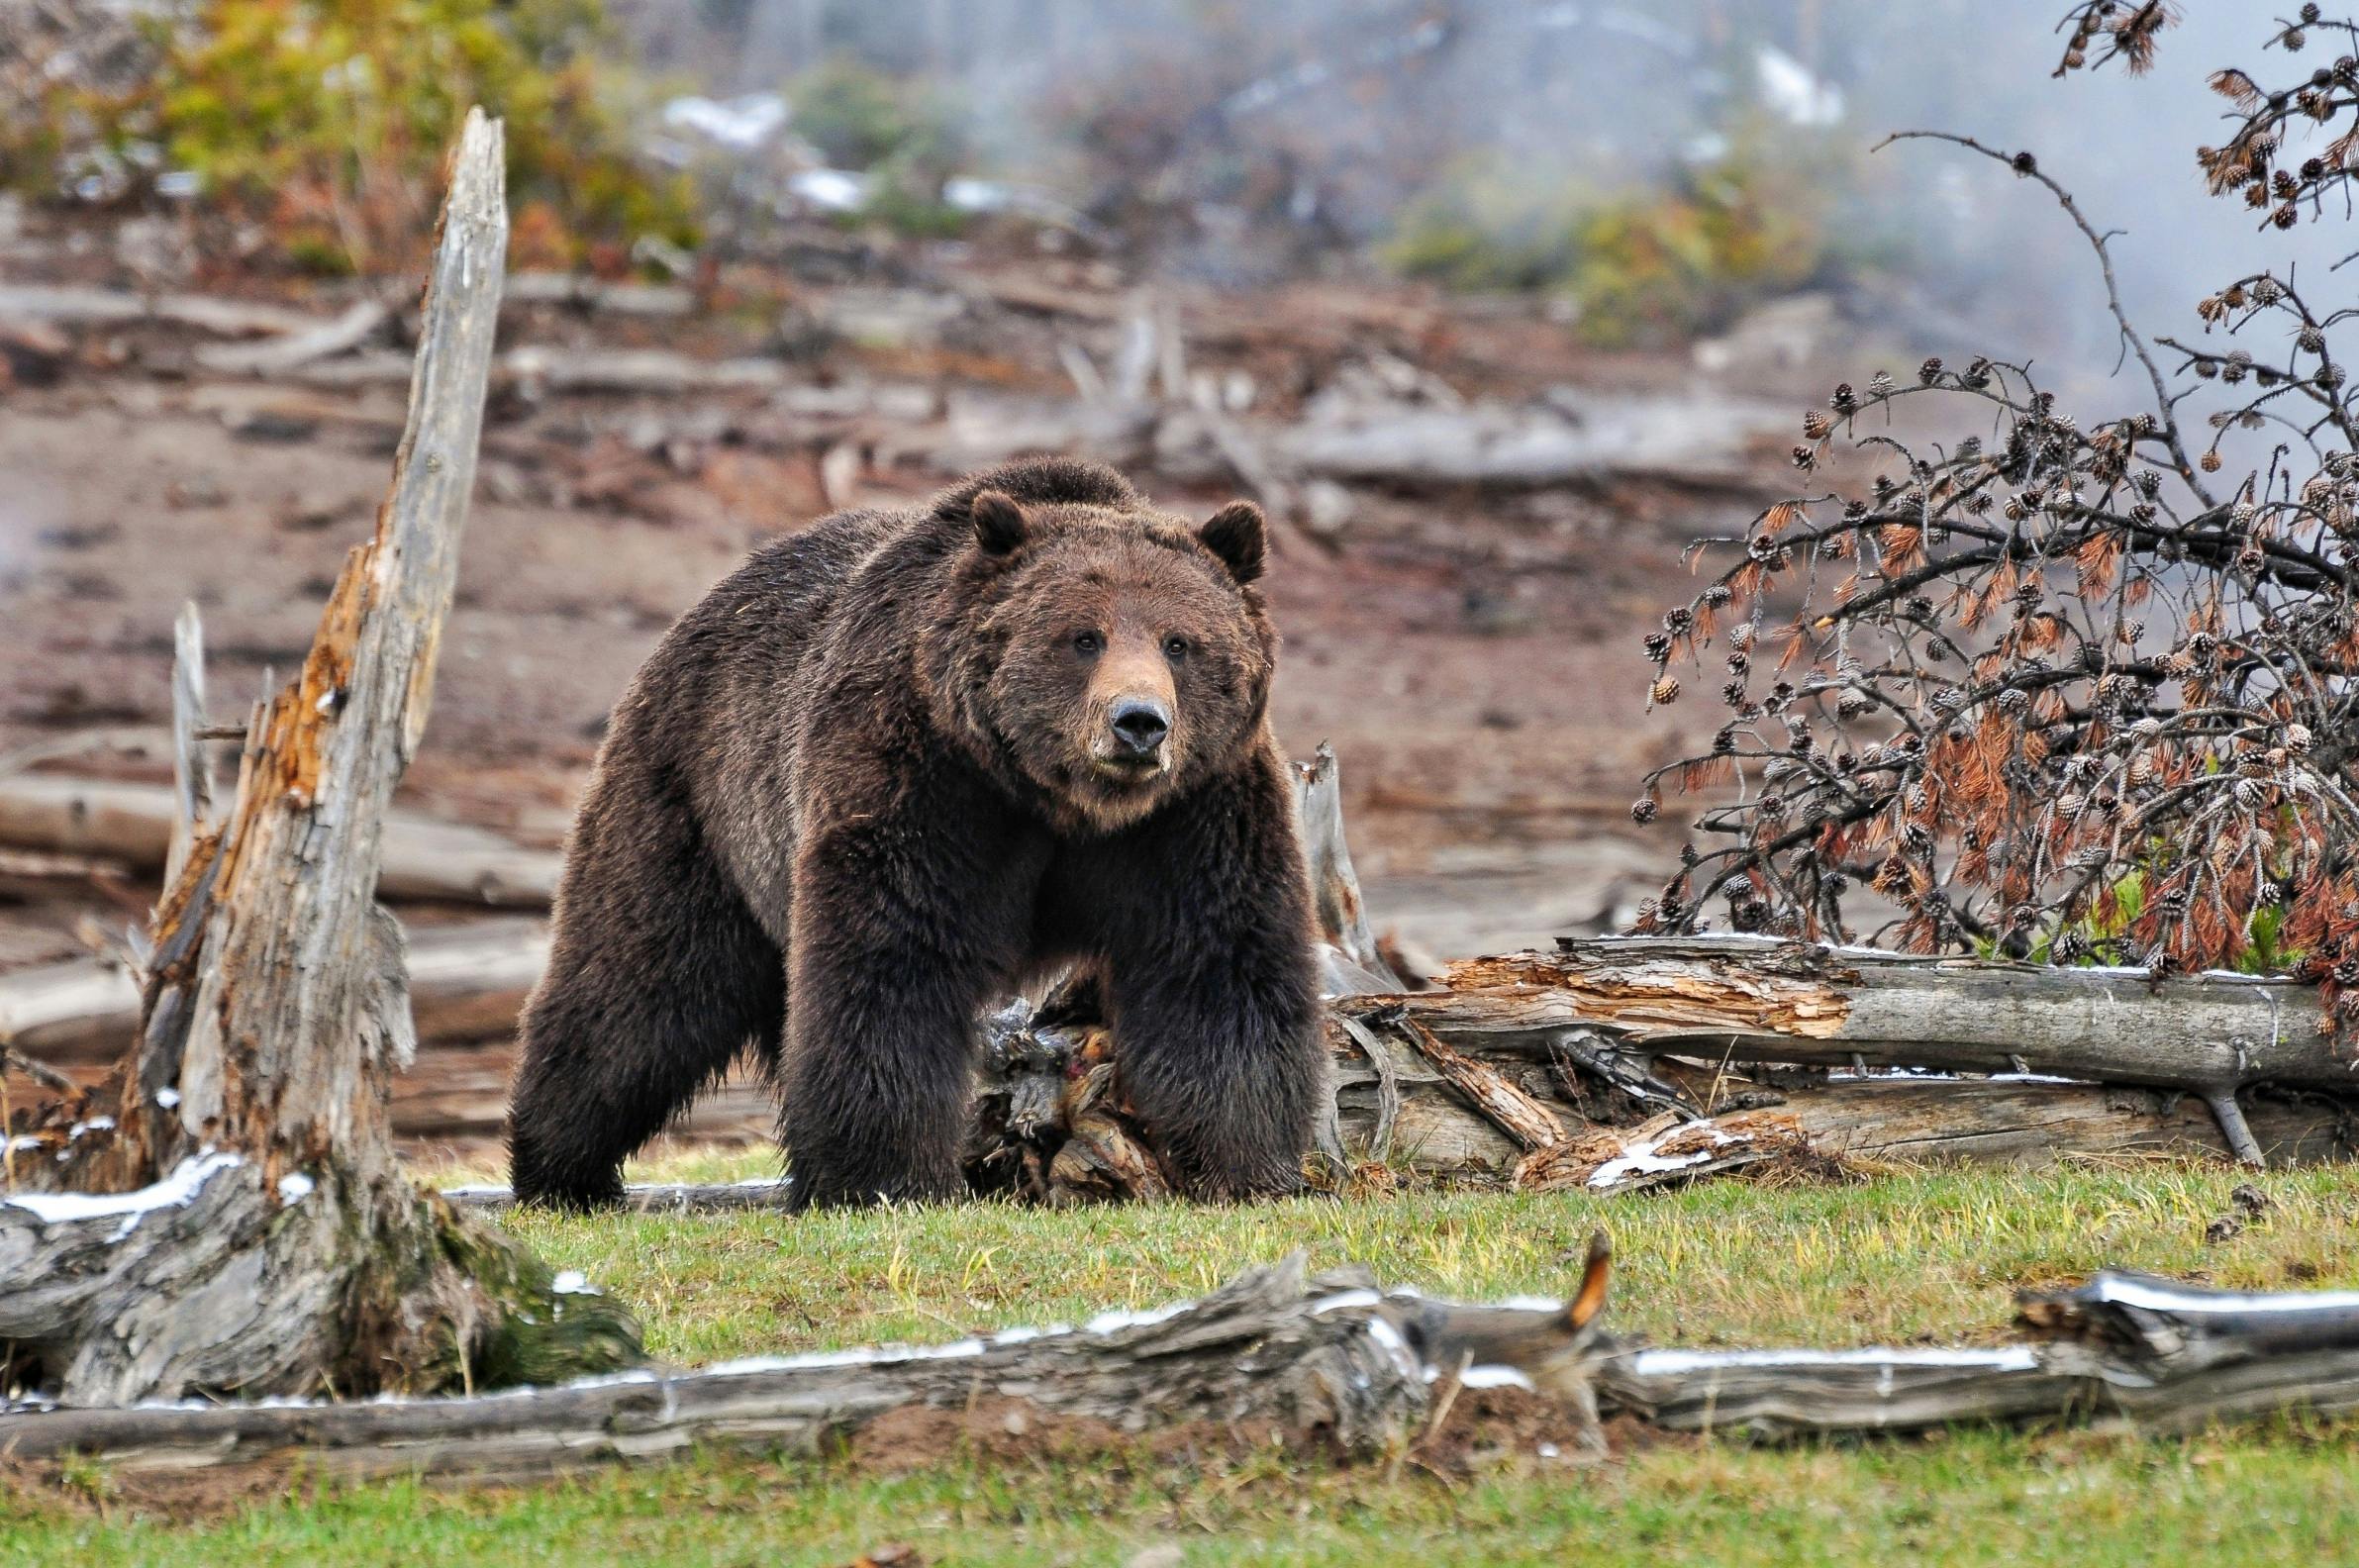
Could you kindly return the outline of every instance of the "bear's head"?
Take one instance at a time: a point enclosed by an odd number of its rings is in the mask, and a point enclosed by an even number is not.
[[[1003,489],[986,488],[944,499],[945,520],[965,524],[955,547],[962,555],[942,622],[932,630],[934,711],[984,763],[1067,830],[1118,831],[1238,761],[1262,733],[1277,641],[1255,583],[1265,564],[1265,520],[1251,502],[1232,502],[1199,525],[1146,510],[1132,498],[1023,500]]]

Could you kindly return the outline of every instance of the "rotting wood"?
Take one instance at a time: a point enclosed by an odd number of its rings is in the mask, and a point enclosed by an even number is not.
[[[1331,745],[1322,740],[1311,762],[1293,764],[1294,799],[1324,952],[1327,995],[1361,991],[1399,992],[1407,988],[1382,955],[1367,921],[1363,899],[1350,856],[1343,825],[1340,766]]]
[[[940,1344],[815,1352],[695,1371],[626,1373],[489,1398],[93,1410],[0,1407],[0,1451],[36,1470],[95,1457],[119,1480],[217,1473],[521,1480],[603,1463],[661,1460],[704,1446],[822,1452],[897,1411],[990,1412],[998,1423],[1093,1430],[1105,1439],[1156,1429],[1201,1428],[1209,1439],[1281,1444],[1361,1459],[1400,1453],[1439,1426],[1467,1389],[1521,1391],[1524,1441],[1561,1433],[1572,1450],[1602,1451],[1599,1408],[1665,1430],[1738,1433],[1771,1439],[1832,1433],[1909,1434],[1959,1422],[2049,1423],[2179,1431],[2297,1411],[2328,1416],[2359,1410],[2359,1297],[2348,1293],[2242,1295],[2109,1271],[2074,1289],[2022,1297],[2018,1341],[1990,1347],[1688,1349],[1620,1341],[1602,1330],[1606,1248],[1599,1241],[1574,1302],[1469,1306],[1381,1288],[1364,1268],[1307,1276],[1301,1255],[1245,1273],[1203,1299],[1148,1313],[1110,1313],[1080,1328],[1013,1329]],[[1562,1421],[1532,1421],[1534,1404]]]
[[[204,686],[203,635],[200,614],[194,602],[184,603],[175,621],[172,684],[172,754],[173,758],[172,817],[163,868],[164,886],[177,884],[197,839],[211,820],[214,788],[213,770],[205,736],[208,727]]]
[[[1411,999],[1409,1013],[1444,1038],[1484,1037],[1502,1048],[1544,1050],[1563,1029],[1580,1029],[1651,1050],[1687,1049],[1737,1062],[1853,1063],[1981,1073],[2033,1072],[2078,1080],[2175,1089],[2203,1097],[2236,1158],[2254,1164],[2264,1156],[2236,1095],[2259,1083],[2347,1094],[2359,1088],[2359,1072],[2350,1053],[2321,1029],[2316,988],[2289,980],[2217,973],[2156,980],[2142,972],[1936,958],[1738,936],[1567,939],[1561,951],[1470,959],[1452,967],[1445,989]]]
[[[1539,1150],[1565,1141],[1564,1122],[1539,1101],[1493,1067],[1456,1051],[1405,1015],[1397,1021],[1402,1034],[1470,1104],[1525,1149]]]
[[[538,1381],[636,1359],[636,1326],[603,1297],[568,1301],[544,1264],[412,1185],[396,1166],[388,1119],[390,1080],[415,1047],[401,929],[375,901],[384,809],[422,737],[474,467],[506,242],[501,130],[474,111],[461,138],[427,293],[408,420],[374,537],[348,556],[299,677],[254,710],[236,795],[216,833],[202,833],[156,912],[134,1047],[109,1088],[40,1109],[29,1135],[51,1135],[68,1119],[61,1147],[0,1202],[0,1340],[10,1344],[11,1378],[66,1405],[111,1405],[190,1396],[397,1391]]]
[[[1536,1148],[1516,1165],[1509,1182],[1518,1191],[1585,1190],[1602,1196],[1696,1180],[1776,1159],[1810,1154],[1811,1145],[1798,1118],[1768,1112],[1746,1112],[1720,1119],[1693,1121],[1669,1112],[1626,1131],[1605,1128]]]

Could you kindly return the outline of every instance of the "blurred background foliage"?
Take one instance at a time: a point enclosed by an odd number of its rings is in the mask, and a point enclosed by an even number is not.
[[[399,271],[417,263],[429,235],[446,149],[467,107],[479,103],[506,119],[519,254],[530,265],[579,265],[600,245],[625,247],[644,234],[690,244],[697,232],[685,182],[634,155],[633,127],[645,86],[604,52],[615,41],[599,0],[205,0],[186,11],[144,20],[152,64],[120,84],[54,80],[32,114],[13,117],[8,159],[20,182],[130,202],[153,194],[160,174],[174,176],[182,192],[262,221],[278,255],[300,267],[324,271]]]
[[[1836,224],[1838,209],[1856,206],[1860,184],[1851,160],[1832,147],[1806,161],[1766,137],[1712,160],[1675,169],[1659,183],[1606,190],[1574,174],[1543,182],[1489,157],[1440,178],[1410,204],[1377,254],[1395,271],[1459,290],[1542,292],[1563,301],[1585,339],[1603,347],[1652,345],[1723,330],[1752,305],[1805,288],[1834,285],[1888,258],[1890,250],[1859,237],[1867,230]]]

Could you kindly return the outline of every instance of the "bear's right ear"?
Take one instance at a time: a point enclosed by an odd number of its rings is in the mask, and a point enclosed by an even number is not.
[[[1226,506],[1198,529],[1197,538],[1227,568],[1239,585],[1251,583],[1263,574],[1266,550],[1265,515],[1250,501],[1239,500]]]
[[[1000,555],[1011,553],[1023,543],[1027,536],[1028,520],[1021,506],[1012,498],[999,490],[984,490],[976,495],[970,505],[970,519],[978,544],[986,553]]]

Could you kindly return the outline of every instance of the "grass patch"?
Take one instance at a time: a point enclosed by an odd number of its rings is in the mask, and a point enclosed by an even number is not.
[[[1138,1451],[1078,1463],[991,1464],[957,1453],[911,1474],[882,1475],[837,1459],[722,1457],[510,1491],[316,1486],[182,1523],[146,1514],[89,1474],[67,1489],[0,1491],[0,1561],[324,1563],[401,1561],[840,1564],[885,1541],[910,1541],[934,1564],[1118,1563],[1159,1541],[1180,1544],[1189,1564],[1624,1562],[1831,1563],[1898,1551],[1944,1562],[2133,1563],[2192,1553],[2217,1563],[2326,1560],[2359,1523],[2359,1472],[2348,1463],[2349,1428],[2293,1421],[2173,1440],[1963,1430],[1925,1441],[1769,1449],[1682,1440],[1630,1451],[1598,1473],[1488,1474],[1471,1481],[1303,1463],[1275,1454],[1184,1463]],[[1638,1199],[1425,1194],[1218,1210],[1159,1207],[1052,1213],[993,1205],[813,1217],[516,1217],[512,1225],[555,1266],[578,1268],[639,1309],[653,1354],[679,1362],[1075,1320],[1110,1306],[1153,1306],[1302,1246],[1318,1264],[1365,1260],[1385,1278],[1472,1298],[1567,1288],[1589,1229],[1603,1223],[1619,1244],[1615,1326],[1687,1343],[1981,1342],[2004,1336],[2015,1288],[2078,1278],[2109,1262],[2252,1288],[2359,1286],[2359,1187],[2335,1170],[2259,1177],[2271,1207],[2223,1244],[2203,1239],[2241,1176],[2206,1166],[2123,1163],[2035,1174],[1905,1172],[1838,1189],[1720,1183]],[[637,1176],[719,1180],[770,1171],[767,1154],[675,1160]]]

